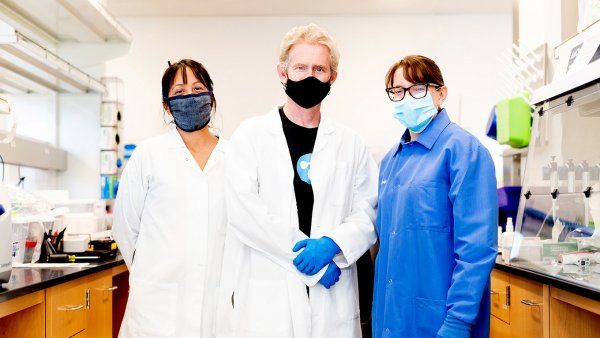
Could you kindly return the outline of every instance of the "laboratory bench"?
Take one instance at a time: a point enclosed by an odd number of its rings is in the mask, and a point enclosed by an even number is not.
[[[586,273],[578,273],[574,271],[566,273],[560,265],[551,265],[535,264],[531,262],[518,262],[504,263],[499,255],[491,276],[491,332],[490,337],[495,338],[543,338],[577,338],[600,337],[600,279],[596,285],[596,279],[599,275],[593,271]]]
[[[0,338],[11,337],[53,338],[58,337],[91,337],[95,338],[116,337],[124,314],[128,291],[128,273],[122,257],[118,255],[115,259],[99,263],[91,263],[87,266],[46,268],[13,268],[9,282],[0,285]]]

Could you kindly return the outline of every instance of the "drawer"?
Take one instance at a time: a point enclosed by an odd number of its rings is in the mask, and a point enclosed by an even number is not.
[[[51,287],[46,290],[46,338],[70,337],[79,334],[86,329],[86,282],[84,277],[78,279]]]
[[[543,336],[543,324],[544,308],[550,305],[544,302],[543,288],[543,284],[524,278],[513,275],[510,277],[511,287],[511,332],[513,337],[526,338],[538,338]]]
[[[508,324],[510,324],[510,285],[509,274],[505,272],[494,269],[491,275],[491,290],[490,294],[491,300],[491,314],[498,319],[503,321]]]

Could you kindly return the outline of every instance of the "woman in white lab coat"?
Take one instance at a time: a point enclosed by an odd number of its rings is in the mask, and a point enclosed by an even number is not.
[[[123,173],[114,212],[113,234],[130,272],[130,289],[127,307],[119,336],[123,338],[132,337],[214,337],[214,316],[220,278],[226,223],[224,200],[223,173],[224,142],[209,130],[208,124],[216,106],[212,81],[208,73],[200,63],[186,59],[170,65],[163,75],[162,84],[163,103],[166,114],[173,118],[174,125],[167,133],[143,142],[136,148]],[[138,125],[143,128],[143,121]]]

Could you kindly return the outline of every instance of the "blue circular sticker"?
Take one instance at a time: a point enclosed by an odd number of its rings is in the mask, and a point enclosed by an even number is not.
[[[303,181],[308,184],[311,184],[310,172],[311,162],[312,153],[310,153],[302,156],[298,159],[296,167],[298,175],[302,181]]]

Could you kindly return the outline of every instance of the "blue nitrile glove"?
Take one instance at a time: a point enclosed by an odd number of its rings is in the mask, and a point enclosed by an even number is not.
[[[471,325],[451,316],[446,316],[443,324],[439,330],[437,334],[437,338],[470,338],[471,334]]]
[[[339,247],[334,241],[328,237],[322,237],[319,239],[305,239],[297,242],[293,249],[294,253],[303,248],[305,249],[294,259],[294,264],[299,271],[310,276],[315,274],[332,261],[333,257],[340,251]]]
[[[339,281],[339,278],[341,274],[341,271],[337,265],[332,261],[329,265],[325,273],[318,282],[324,286],[324,287],[328,289]]]

